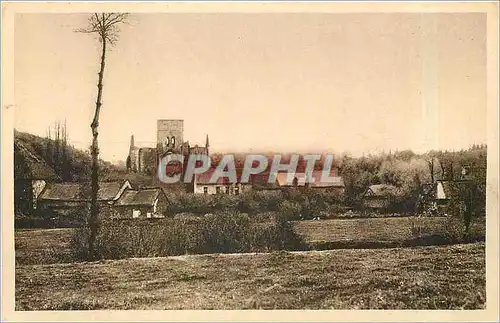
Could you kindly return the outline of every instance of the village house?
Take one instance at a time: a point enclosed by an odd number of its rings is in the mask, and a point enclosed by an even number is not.
[[[85,205],[90,202],[90,184],[86,183],[53,183],[47,183],[38,198],[37,203],[40,209],[57,213],[65,214]],[[113,205],[121,196],[126,189],[132,189],[131,185],[129,181],[124,181],[123,183],[115,182],[99,182],[98,201],[101,208],[107,208]]]
[[[284,172],[277,173],[277,181],[280,187],[284,188],[289,187],[306,187],[319,190],[336,192],[342,194],[344,193],[345,187],[342,177],[330,175],[333,179],[332,181],[323,181],[322,178],[323,175],[321,170],[313,170],[310,175],[306,173],[300,172],[290,175]]]
[[[196,194],[208,194],[210,195],[217,194],[238,195],[244,192],[246,192],[252,189],[251,183],[241,183],[241,172],[237,172],[237,181],[234,183],[230,182],[229,178],[222,177],[218,178],[216,182],[212,182],[211,179],[216,169],[214,168],[209,168],[206,172],[199,174],[195,174],[193,182],[193,192]]]
[[[26,147],[23,142],[19,140],[14,140],[14,189],[15,213],[30,214],[37,208],[37,199],[49,181],[60,181],[59,177],[49,165],[39,156]]]
[[[168,200],[162,189],[157,187],[153,188],[145,188],[138,190],[133,190],[129,180],[122,183],[116,182],[99,182],[98,201],[101,213],[112,218],[144,218],[163,217],[168,205]],[[38,199],[38,204],[40,208],[54,215],[66,215],[78,213],[81,208],[89,204],[90,200],[88,197],[90,193],[88,184],[78,183],[47,183],[44,189]]]
[[[369,186],[365,193],[363,194],[362,199],[363,206],[367,209],[371,210],[382,211],[387,211],[394,205],[395,199],[401,196],[401,191],[396,187],[392,185],[386,184],[378,184]]]
[[[165,194],[161,188],[147,188],[139,190],[126,189],[123,193],[113,205],[112,212],[112,218],[159,218],[163,217],[168,207],[168,200]]]
[[[434,183],[430,183],[422,185],[422,190],[420,198],[421,202],[428,208],[435,210],[441,209],[442,210],[447,207],[452,199],[462,202],[467,198],[467,195],[472,188],[472,181],[468,180],[438,180]]]

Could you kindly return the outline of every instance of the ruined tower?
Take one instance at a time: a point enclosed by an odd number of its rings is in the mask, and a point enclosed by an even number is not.
[[[157,142],[158,146],[162,148],[163,153],[170,152],[179,152],[184,142],[183,139],[183,120],[161,119],[157,121]]]

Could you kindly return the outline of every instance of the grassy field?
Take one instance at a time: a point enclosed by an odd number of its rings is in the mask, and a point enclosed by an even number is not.
[[[406,246],[447,244],[446,236],[451,233],[450,224],[450,219],[445,217],[402,217],[398,218],[377,218],[313,221],[299,221],[295,223],[296,230],[304,236],[306,240],[317,249],[352,248],[372,248]],[[486,229],[484,218],[475,218],[471,226],[470,231],[471,239],[475,241],[484,240]]]
[[[398,218],[375,218],[353,219],[338,220],[338,219],[314,221],[315,220],[299,221],[295,222],[296,229],[305,237],[307,241],[343,241],[347,240],[370,241],[394,241],[408,239],[412,238],[411,229],[411,223],[417,218],[405,217]],[[447,219],[443,217],[428,217],[419,219],[421,223],[427,225],[428,231],[435,232],[442,230],[443,224]]]
[[[423,227],[426,236],[443,236],[446,218],[435,218],[373,218],[340,220],[336,219],[315,221],[314,220],[300,221],[294,223],[296,230],[312,245],[318,249],[353,248],[393,247],[415,239],[411,229],[414,222]],[[72,261],[69,246],[73,229],[42,229],[40,230],[23,230],[15,232],[16,264],[45,264]],[[485,222],[482,218],[476,220],[471,227],[474,236],[485,237]]]
[[[42,265],[24,265],[16,267],[16,310],[133,309],[331,309],[474,309],[483,308],[485,303],[485,259],[484,242],[462,245],[380,249],[350,249],[323,251],[279,252],[264,254],[232,254],[196,255],[161,258],[149,258],[81,263]]]
[[[68,228],[62,229],[45,229],[25,230],[15,231],[15,253],[16,265],[21,264],[38,264],[47,263],[68,262],[72,260],[71,255],[70,244],[72,233],[74,229]]]

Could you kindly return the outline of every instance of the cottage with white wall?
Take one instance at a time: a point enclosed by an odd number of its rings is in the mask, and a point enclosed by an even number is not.
[[[168,207],[168,200],[165,194],[161,188],[144,188],[146,189],[136,190],[129,189],[125,190],[118,200],[113,205],[112,217],[119,218],[158,218],[163,217]]]
[[[214,182],[210,181],[212,177],[215,172],[215,168],[209,168],[206,172],[199,174],[195,174],[193,182],[193,192],[196,194],[207,194],[212,195],[217,194],[238,195],[251,189],[251,184],[242,184],[238,179],[236,183],[230,182],[229,178],[220,177]]]

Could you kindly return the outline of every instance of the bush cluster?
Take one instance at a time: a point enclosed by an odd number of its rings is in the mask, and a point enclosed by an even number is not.
[[[267,191],[249,191],[239,195],[224,195],[226,194],[215,195],[183,194],[170,198],[171,204],[165,215],[169,216],[181,214],[204,215],[208,213],[225,212],[234,212],[245,213],[253,217],[264,214],[273,214],[277,213],[285,217],[289,220],[293,220],[318,218],[324,218],[342,212],[342,208],[343,200],[341,195],[334,192],[300,188],[292,188],[283,191],[279,190]]]
[[[288,222],[286,218],[278,215],[272,221],[262,222],[253,221],[248,214],[233,212],[222,212],[201,217],[191,217],[158,219],[154,221],[142,220],[105,221],[101,222],[97,243],[97,253],[99,259],[118,259],[132,257],[148,257],[190,254],[262,252],[272,250],[294,250],[304,248],[303,239],[294,230],[292,224]],[[76,230],[72,238],[71,247],[77,259],[85,259],[88,251],[88,241],[89,233],[84,227]]]

